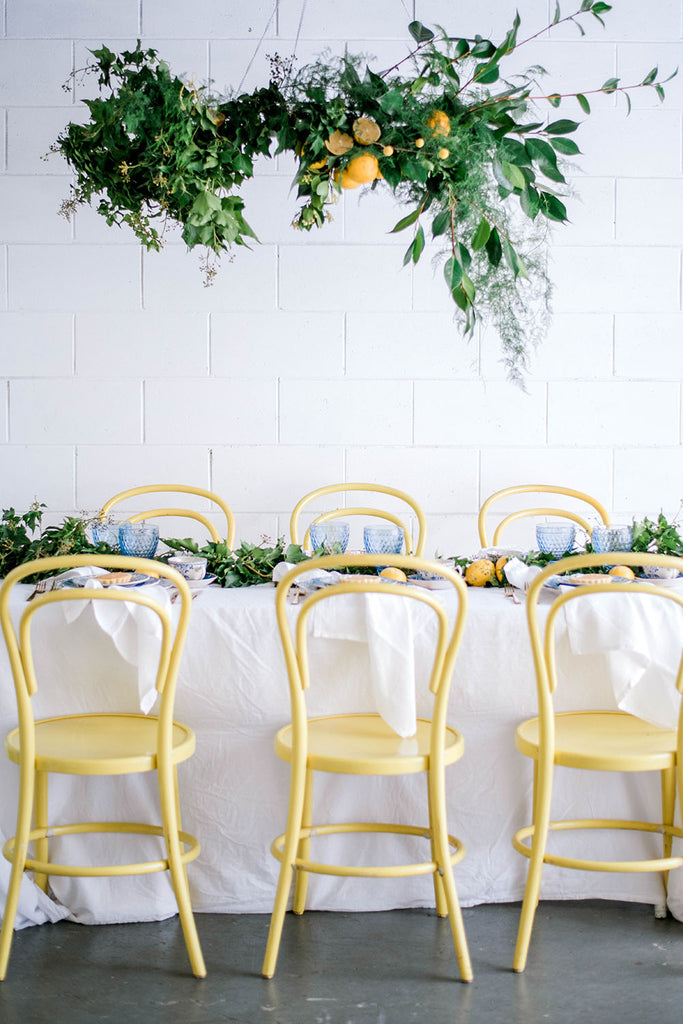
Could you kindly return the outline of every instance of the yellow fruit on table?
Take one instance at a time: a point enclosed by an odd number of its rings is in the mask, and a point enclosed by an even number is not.
[[[434,110],[426,122],[428,127],[432,129],[432,136],[450,134],[450,120],[447,114],[443,111],[439,110]]]
[[[490,559],[478,559],[470,564],[465,571],[465,580],[468,585],[478,587],[485,586],[487,583],[492,582],[495,576],[495,565]]]
[[[351,159],[346,168],[346,174],[360,184],[364,184],[374,180],[377,177],[379,169],[377,158],[371,154],[362,154]]]
[[[443,160],[447,159],[450,155],[450,151],[446,148],[441,148],[438,152],[438,157]]]
[[[613,566],[609,571],[609,575],[616,576],[628,579],[635,579],[635,572],[628,566],[622,565]]]
[[[415,144],[416,148],[420,149],[424,147],[425,143],[424,139],[420,137],[420,138],[416,139]]]
[[[352,128],[354,138],[359,144],[368,145],[376,142],[380,138],[381,132],[379,126],[373,119],[366,117],[360,117],[354,121]]]
[[[504,567],[508,560],[508,556],[502,556],[497,559],[495,566],[495,573],[496,577],[499,582],[504,582],[505,579],[503,571]]]
[[[354,142],[353,138],[349,135],[336,130],[330,136],[324,143],[329,152],[339,156],[344,154],[353,148]]]
[[[380,571],[379,575],[382,577],[401,582],[407,582],[407,575],[399,568],[391,566],[388,566]]]
[[[393,155],[394,151],[394,147],[390,145],[385,145],[383,148],[383,155],[388,156],[389,156]]]

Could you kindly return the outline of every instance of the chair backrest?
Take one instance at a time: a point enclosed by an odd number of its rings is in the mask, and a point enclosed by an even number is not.
[[[192,595],[183,577],[176,571],[163,563],[118,555],[97,555],[97,563],[100,567],[115,570],[144,572],[147,567],[160,577],[165,577],[174,584],[180,597],[180,605],[175,628],[167,606],[157,602],[151,593],[135,588],[61,588],[35,594],[22,611],[18,627],[14,625],[10,612],[10,599],[13,588],[35,574],[58,573],[64,570],[92,565],[93,554],[48,557],[27,562],[9,572],[0,589],[0,622],[5,639],[14,680],[19,714],[20,737],[23,751],[32,749],[33,712],[31,699],[38,690],[31,641],[33,619],[37,613],[51,604],[85,600],[132,603],[150,609],[157,617],[161,626],[161,643],[155,685],[161,699],[158,713],[160,738],[164,733],[170,743],[177,673],[188,627],[192,600]]]
[[[542,494],[549,493],[573,498],[586,504],[599,515],[605,525],[609,525],[609,514],[598,500],[581,491],[561,486],[542,484],[528,484],[507,487],[496,492],[489,496],[482,505],[479,513],[478,522],[479,539],[482,547],[489,547],[487,524],[487,516],[493,504],[509,496],[530,493]],[[571,520],[579,525],[590,535],[592,531],[590,524],[583,516],[575,511],[553,507],[529,507],[510,513],[498,523],[493,536],[493,547],[500,543],[500,535],[509,524],[519,519],[537,516],[555,516]]]
[[[432,756],[437,759],[444,740],[450,686],[457,653],[463,634],[467,610],[467,587],[460,575],[438,563],[415,556],[388,554],[360,554],[356,555],[331,555],[302,562],[289,571],[278,584],[276,596],[277,619],[288,672],[294,734],[305,740],[307,724],[305,694],[310,682],[307,641],[307,629],[310,612],[318,603],[345,594],[378,594],[383,601],[412,600],[432,609],[438,627],[430,678],[429,688],[434,696],[432,740]],[[441,574],[451,585],[455,598],[455,610],[447,606],[441,597],[426,589],[387,581],[377,576],[349,574],[340,582],[312,591],[301,603],[295,624],[288,603],[289,592],[302,574],[313,569],[325,570],[366,567],[372,573],[379,564],[394,566],[408,572],[427,571]]]
[[[606,593],[619,596],[633,593],[647,600],[669,600],[683,610],[683,591],[658,585],[654,579],[651,583],[634,582],[615,582],[607,577],[604,583],[591,582],[585,585],[566,588],[556,597],[548,611],[545,627],[542,628],[539,615],[539,600],[548,577],[563,573],[572,573],[582,569],[619,565],[633,567],[658,566],[676,569],[683,574],[683,559],[666,555],[627,552],[613,552],[601,554],[585,554],[567,557],[551,563],[534,579],[527,592],[526,610],[537,681],[541,742],[547,751],[552,749],[553,725],[553,695],[557,686],[555,627],[559,612],[570,602]],[[675,686],[683,695],[683,630],[681,634],[682,648]],[[683,702],[682,701],[678,724],[680,748],[683,739]],[[679,771],[683,766],[680,762],[683,754],[679,751]]]
[[[220,496],[210,491],[189,485],[179,484],[153,484],[130,488],[110,498],[104,505],[99,514],[103,522],[116,506],[129,499],[155,493],[178,493],[195,495],[208,500],[219,508],[226,520],[226,533],[223,538],[216,527],[206,515],[200,512],[184,508],[160,508],[137,513],[127,517],[129,521],[135,523],[159,517],[172,516],[187,518],[197,521],[205,526],[214,542],[226,541],[228,548],[233,549],[235,537],[235,523],[233,511]]]
[[[406,554],[423,555],[426,539],[426,521],[424,513],[419,504],[407,493],[387,485],[351,482],[322,486],[306,494],[295,506],[290,519],[290,532],[292,543],[308,547],[310,540],[310,525],[348,516],[361,516],[381,518],[402,528],[404,532]],[[356,492],[372,492],[387,495],[404,503],[416,518],[418,526],[417,540],[414,544],[412,535],[404,520],[394,513],[373,507],[340,507],[317,515],[307,527],[301,542],[300,517],[305,507],[320,498],[335,493]]]

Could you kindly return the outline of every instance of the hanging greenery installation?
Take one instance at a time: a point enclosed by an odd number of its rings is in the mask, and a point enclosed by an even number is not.
[[[416,264],[433,243],[442,243],[443,275],[464,331],[471,332],[479,318],[497,328],[509,376],[520,378],[530,347],[541,333],[551,288],[544,260],[547,227],[567,222],[565,161],[581,153],[572,136],[580,126],[575,114],[590,115],[590,93],[622,93],[630,110],[630,91],[650,87],[663,100],[664,91],[657,67],[630,86],[612,77],[596,88],[570,94],[544,93],[537,82],[547,73],[538,65],[508,76],[503,62],[527,42],[568,21],[583,33],[582,18],[602,19],[612,8],[600,0],[582,0],[580,7],[564,17],[557,3],[551,26],[519,40],[520,15],[499,44],[478,35],[468,39],[414,22],[408,26],[414,45],[409,56],[382,73],[371,69],[361,57],[321,58],[293,73],[291,59],[272,58],[269,86],[226,98],[175,77],[156,51],[140,46],[117,55],[105,46],[92,51],[100,96],[85,102],[91,116],[86,124],[69,123],[54,145],[75,171],[75,182],[62,210],[68,216],[81,204],[93,203],[110,225],[127,224],[148,249],[161,249],[165,224],[176,221],[189,248],[205,247],[203,266],[208,284],[216,273],[216,257],[257,240],[246,218],[239,187],[254,174],[255,159],[289,151],[298,159],[295,182],[301,203],[292,226],[305,231],[322,227],[343,190],[388,188],[408,210],[391,230],[410,234],[403,264]],[[554,113],[563,103],[571,117]],[[539,103],[549,107],[550,117],[539,111]]]

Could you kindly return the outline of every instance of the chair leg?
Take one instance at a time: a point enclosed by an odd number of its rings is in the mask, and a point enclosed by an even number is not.
[[[174,766],[163,765],[160,759],[158,773],[161,813],[169,868],[184,937],[192,969],[195,976],[201,978],[206,977],[206,969],[193,914],[186,871],[181,859],[182,853],[178,834],[179,824],[177,812],[178,800],[177,773]]]
[[[300,842],[300,828],[304,807],[307,770],[305,763],[293,762],[291,770],[290,792],[286,831],[278,882],[262,969],[263,978],[272,978],[275,971],[284,921],[294,870],[294,862]]]
[[[449,912],[444,890],[443,879],[437,867],[433,875],[433,880],[435,896],[435,903],[436,913],[438,917],[443,918],[447,917]],[[434,821],[435,817],[432,806],[431,793],[428,791],[431,856],[433,861],[438,864],[437,853],[435,839],[435,826]],[[428,789],[429,791],[429,779],[428,782]]]
[[[0,981],[5,980],[13,935],[14,926],[27,853],[33,808],[34,788],[34,773],[32,759],[30,765],[25,762],[21,764],[19,798],[14,850],[11,872],[0,932]]]
[[[292,912],[297,915],[304,914],[309,873],[298,867],[295,874],[295,882]],[[302,828],[310,828],[312,824],[313,778],[313,769],[307,769],[306,777],[303,810],[301,822]],[[307,860],[310,856],[310,836],[299,840],[297,855],[300,859]]]
[[[44,772],[36,772],[35,779],[34,818],[34,824],[36,828],[47,828],[48,824],[48,774]],[[34,841],[35,860],[48,861],[48,840],[45,838]],[[48,874],[34,873],[34,882],[43,892],[47,891]]]
[[[534,760],[534,771],[533,832],[531,854],[512,969],[519,973],[525,969],[535,914],[539,899],[542,872],[547,841],[552,785],[552,761],[548,766],[538,765]]]
[[[461,980],[465,982],[472,982],[473,975],[462,915],[457,895],[450,856],[448,841],[444,772],[442,765],[440,769],[431,768],[428,773],[429,799],[430,812],[433,819],[432,840],[448,913]]]
[[[661,786],[662,820],[663,825],[672,825],[674,820],[676,789],[676,768],[672,768],[661,770]],[[663,872],[664,900],[662,904],[656,904],[654,912],[656,918],[665,918],[667,914],[667,896],[669,871]],[[664,833],[663,838],[663,857],[670,857],[672,852],[672,842],[673,838],[670,834]]]

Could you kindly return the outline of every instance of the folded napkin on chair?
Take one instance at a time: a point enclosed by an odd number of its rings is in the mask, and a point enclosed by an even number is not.
[[[600,593],[569,602],[564,609],[568,638],[572,653],[580,655],[606,654],[611,685],[619,708],[663,728],[676,729],[681,699],[674,685],[681,654],[681,638],[683,634],[683,609],[664,598],[630,593],[614,594]]]
[[[137,667],[140,710],[146,715],[152,708],[158,696],[155,686],[161,639],[161,624],[157,616],[144,607],[130,602],[108,601],[96,601],[93,605],[95,619],[102,630],[111,637],[119,653],[130,664]],[[69,570],[55,578],[59,581],[86,577],[83,589],[101,589],[102,585],[97,581],[97,577],[109,571],[93,565],[81,568]],[[67,622],[74,622],[90,604],[85,601],[64,602],[63,611]],[[166,608],[171,608],[171,595],[167,588],[154,585],[153,595],[156,602]]]
[[[394,596],[390,602],[377,594],[348,594],[337,597],[334,601],[322,601],[311,612],[313,636],[342,639],[368,644],[372,693],[377,711],[388,725],[401,737],[414,737],[417,728],[416,709],[413,627],[411,608],[414,602]]]

